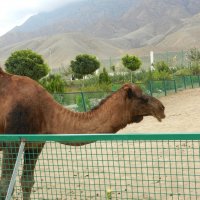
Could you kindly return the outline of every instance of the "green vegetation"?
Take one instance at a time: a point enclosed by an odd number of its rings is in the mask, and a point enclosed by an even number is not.
[[[84,96],[84,100],[83,102],[83,97],[79,95],[77,96],[76,97],[76,103],[78,107],[77,107],[76,111],[81,112],[85,112],[83,111],[90,110],[91,109],[91,105],[88,97]]]
[[[104,66],[100,74],[94,74],[95,71],[100,68],[100,63],[95,56],[84,54],[76,56],[76,59],[71,61],[70,67],[64,69],[62,76],[58,74],[52,74],[46,77],[44,77],[39,81],[48,91],[52,93],[75,92],[81,91],[86,92],[101,91],[110,92],[119,88],[123,84],[129,82],[138,84],[148,92],[149,92],[151,86],[156,93],[155,87],[156,89],[162,92],[163,85],[170,83],[172,85],[166,87],[174,88],[173,80],[178,80],[178,85],[183,85],[183,81],[193,84],[189,76],[193,75],[197,76],[196,80],[200,74],[200,54],[199,50],[195,48],[188,51],[187,54],[182,53],[179,55],[187,55],[186,56],[179,65],[177,61],[178,55],[173,54],[171,58],[157,60],[154,65],[155,70],[150,71],[150,69],[141,68],[142,63],[140,59],[135,56],[126,55],[121,59],[123,66],[115,65],[109,65],[104,63]],[[42,61],[40,56],[30,50],[21,50],[13,53],[6,62],[6,69],[8,72],[22,75],[26,75],[38,81],[43,76],[47,74],[49,70],[46,64]],[[154,85],[151,85],[151,80],[155,80]],[[46,71],[40,71],[40,67],[43,70],[42,65]],[[63,75],[66,79],[64,82]],[[135,74],[130,72],[135,71]],[[71,80],[72,75],[74,79]],[[112,73],[108,73],[109,70]]]
[[[108,73],[104,67],[103,70],[104,71],[99,74],[99,84],[102,84],[100,85],[105,84],[111,84],[111,80],[108,74]]]
[[[200,52],[197,48],[193,48],[189,50],[187,54],[187,57],[191,64],[193,65],[196,64],[194,65],[200,64]]]
[[[169,67],[167,63],[163,61],[158,61],[160,62],[156,62],[154,68],[155,66],[155,70],[152,73],[152,79],[157,80],[173,79],[172,78],[172,72]]]
[[[126,56],[122,57],[122,63],[124,67],[131,71],[130,76],[130,82],[134,82],[133,77],[133,73],[131,72],[138,70],[141,66],[142,63],[139,58],[133,55],[134,56],[131,56],[127,54]]]
[[[70,66],[72,70],[74,77],[80,79],[84,77],[86,75],[92,74],[100,67],[100,63],[95,56],[90,55],[86,54],[84,54],[76,56],[75,60],[72,60]]]
[[[65,92],[65,90],[66,84],[64,80],[61,76],[60,74],[50,74],[50,75],[44,78],[39,81],[41,85],[45,88],[51,93],[61,93]]]
[[[38,81],[38,80],[47,75],[50,70],[46,63],[45,65],[43,58],[42,57],[42,56],[36,53],[31,50],[20,50],[12,53],[10,57],[7,60],[5,64],[5,68],[7,72],[14,74],[25,76],[27,76],[33,79]]]
[[[142,63],[138,57],[134,56],[127,55],[123,57],[122,58],[122,62],[124,66],[125,67],[130,70],[133,71],[137,71],[135,70],[139,69]]]
[[[193,75],[197,75],[200,74],[200,52],[197,48],[193,48],[191,49],[190,49],[187,55],[188,59],[190,62],[190,69]]]

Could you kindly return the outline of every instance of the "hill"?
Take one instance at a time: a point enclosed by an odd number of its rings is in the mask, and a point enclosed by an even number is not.
[[[200,29],[200,1],[196,0],[103,0],[84,0],[72,3],[50,12],[38,14],[29,18],[23,25],[15,28],[0,38],[0,60],[5,60],[13,50],[28,48],[35,50],[44,56],[47,60],[49,64],[55,67],[65,65],[78,54],[83,53],[95,54],[101,59],[112,57],[118,57],[127,52],[137,52],[140,54],[151,49],[158,51],[181,50],[196,46],[200,47],[199,37]]]

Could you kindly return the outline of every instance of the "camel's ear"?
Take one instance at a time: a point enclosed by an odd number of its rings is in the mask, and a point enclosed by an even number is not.
[[[127,85],[124,85],[124,90],[126,91],[128,99],[129,98],[130,99],[136,96],[136,95],[133,90],[131,86]]]
[[[140,98],[144,95],[142,95],[142,91],[141,88],[135,85],[129,84],[125,84],[123,87],[123,88],[127,93],[127,97],[130,99],[134,97],[139,98]]]

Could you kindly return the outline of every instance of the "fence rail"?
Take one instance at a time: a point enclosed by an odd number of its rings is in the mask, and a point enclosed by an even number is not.
[[[46,142],[37,162],[35,170],[35,183],[31,193],[31,199],[58,199],[75,200],[108,199],[154,200],[172,200],[182,199],[189,200],[200,200],[200,133],[195,133],[185,134],[181,133],[175,134],[163,133],[161,134],[121,134],[63,135],[0,135],[0,142],[6,142],[12,145],[8,147],[13,149],[12,153],[17,146],[12,144],[18,143],[23,139],[26,143],[25,152],[29,151],[29,158],[33,157],[35,151],[30,151],[30,143],[37,149],[36,144]],[[20,184],[20,180],[22,173],[23,158],[22,158],[15,186],[15,190],[12,199],[22,199],[22,192]],[[71,146],[58,143],[60,142],[74,143],[85,142],[94,142],[83,146]],[[3,159],[1,154],[0,159]],[[1,189],[3,183],[1,182]]]
[[[19,142],[23,140],[27,142],[47,142],[45,141],[61,142],[70,141],[68,142],[85,141],[107,141],[116,140],[114,141],[123,140],[144,140],[142,141],[149,140],[147,141],[156,140],[200,140],[200,133],[148,133],[140,133],[135,134],[131,133],[121,134],[108,134],[104,133],[106,134],[36,134],[38,135],[32,134],[21,134],[16,135],[10,134],[4,135],[0,135],[0,141],[5,141],[9,142],[14,141]]]

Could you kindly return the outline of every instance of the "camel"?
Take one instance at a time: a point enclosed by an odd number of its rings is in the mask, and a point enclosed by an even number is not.
[[[141,122],[145,116],[153,116],[159,121],[165,118],[165,108],[159,100],[153,97],[143,94],[142,90],[137,85],[126,83],[117,91],[113,93],[105,99],[101,101],[99,105],[87,112],[83,113],[75,112],[65,108],[56,102],[50,94],[40,85],[35,81],[27,77],[9,74],[5,72],[0,67],[0,134],[67,134],[114,133],[123,128],[128,124]],[[23,193],[23,200],[29,200],[30,198],[31,190],[34,184],[34,169],[38,158],[45,144],[41,143],[26,143],[24,151],[24,159],[23,172],[21,178],[21,185]],[[0,186],[0,199],[5,199],[7,190],[14,166],[19,147],[19,143],[15,142],[9,143],[5,141],[0,145],[3,152],[2,167]],[[78,146],[88,144],[83,142],[81,143],[63,143],[66,145]]]

